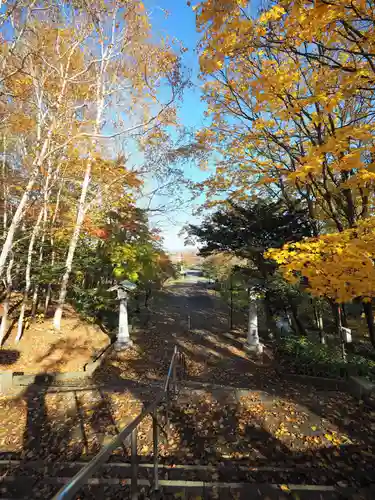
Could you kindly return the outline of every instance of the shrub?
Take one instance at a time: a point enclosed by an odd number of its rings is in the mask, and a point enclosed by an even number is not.
[[[105,313],[108,311],[116,311],[116,303],[113,297],[107,289],[101,288],[83,289],[77,286],[73,286],[70,291],[69,297],[76,310],[77,310],[86,321],[94,322],[98,319]]]
[[[375,382],[375,361],[354,353],[348,353],[346,363],[342,360],[341,353],[339,348],[329,348],[320,344],[315,343],[305,337],[290,337],[282,339],[277,349],[277,354],[282,367],[294,373],[316,376],[339,378],[346,378],[351,375],[356,375],[365,377]]]

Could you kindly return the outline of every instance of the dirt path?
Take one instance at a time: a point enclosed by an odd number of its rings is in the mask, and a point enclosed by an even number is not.
[[[259,388],[267,381],[274,378],[273,370],[256,360],[250,360],[244,348],[246,334],[240,329],[230,332],[228,326],[228,310],[221,300],[202,285],[190,282],[173,285],[158,293],[154,299],[148,320],[143,317],[141,325],[132,335],[136,348],[119,354],[114,352],[98,375],[101,380],[131,379],[144,381],[157,380],[165,376],[173,348],[176,343],[186,355],[189,379],[218,384]]]

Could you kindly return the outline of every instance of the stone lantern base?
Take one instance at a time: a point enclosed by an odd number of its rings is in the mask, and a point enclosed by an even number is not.
[[[259,355],[263,353],[264,349],[264,345],[262,343],[254,344],[249,344],[247,341],[244,345],[244,348],[247,352],[257,354]]]
[[[121,351],[131,347],[133,347],[133,341],[129,339],[130,340],[116,340],[116,342],[114,344],[114,350],[119,351]]]

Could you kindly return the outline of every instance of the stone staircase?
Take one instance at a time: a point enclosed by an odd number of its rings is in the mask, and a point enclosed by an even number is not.
[[[223,386],[185,382],[169,410],[170,432],[167,437],[161,429],[159,472],[160,491],[152,492],[153,476],[152,433],[141,430],[142,438],[138,444],[138,475],[139,498],[162,499],[256,499],[281,500],[292,498],[296,500],[371,499],[375,498],[373,458],[368,455],[368,468],[356,465],[352,458],[359,452],[353,443],[345,456],[344,449],[327,447],[323,452],[304,452],[303,443],[295,449],[288,442],[288,434],[293,428],[293,417],[289,427],[277,427],[280,440],[273,437],[271,431],[280,418],[285,419],[285,412],[307,414],[306,408],[291,405],[284,407],[280,399],[271,394]],[[83,460],[17,459],[11,457],[0,460],[0,499],[12,499],[51,498],[60,487],[69,481],[89,460],[89,456]],[[91,477],[76,499],[106,498],[131,498],[131,473],[129,444],[125,442],[125,447],[115,451],[97,473]],[[138,394],[144,400],[153,400],[158,383],[146,387],[132,383],[132,394]],[[301,424],[306,433],[320,424],[311,417]],[[317,431],[311,430],[312,438]],[[166,408],[160,408],[162,414]],[[333,463],[339,457],[339,463]]]
[[[233,463],[218,468],[202,466],[174,465],[160,465],[160,493],[152,492],[152,463],[140,463],[138,473],[139,499],[169,499],[176,498],[193,500],[214,499],[253,499],[285,500],[292,498],[303,500],[373,499],[375,490],[369,486],[360,489],[355,487],[325,484],[311,484],[311,479],[319,481],[319,469],[314,471],[306,469],[292,472],[298,482],[292,483],[277,482],[277,477],[281,478],[290,473],[290,469],[262,467],[246,471],[248,478],[251,474],[251,480],[235,480],[239,473],[241,465]],[[6,477],[1,489],[2,500],[11,499],[51,498],[55,491],[68,481],[84,464],[83,462],[60,463],[58,467],[50,468],[48,464],[31,462],[28,466],[14,474]],[[99,474],[91,478],[88,483],[75,498],[80,499],[110,498],[117,499],[131,498],[131,475],[129,462],[109,462]],[[264,475],[273,476],[274,482],[261,480]],[[16,467],[17,463],[7,464]],[[259,482],[255,479],[260,475]]]

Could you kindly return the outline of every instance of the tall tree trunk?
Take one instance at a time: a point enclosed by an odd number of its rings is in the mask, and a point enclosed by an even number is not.
[[[326,339],[324,329],[323,319],[322,308],[320,304],[316,301],[315,301],[313,305],[314,314],[316,326],[318,330],[319,334],[320,342],[322,344],[326,344]]]
[[[49,158],[48,163],[48,168],[46,174],[43,195],[42,220],[42,236],[39,251],[39,257],[38,261],[40,270],[43,261],[44,247],[46,231],[47,220],[48,212],[48,202],[51,189],[50,187],[52,171],[53,167],[51,158]],[[32,301],[32,308],[31,315],[34,319],[37,309],[38,299],[39,283],[36,283],[34,289]],[[59,174],[61,163],[61,161],[55,171],[54,176],[56,179]]]
[[[8,263],[6,275],[6,294],[5,299],[3,303],[3,314],[1,323],[0,328],[0,346],[2,345],[7,329],[8,317],[10,301],[11,296],[12,292],[12,276],[11,272],[14,261],[14,257],[12,253]]]
[[[267,329],[269,333],[269,334],[273,336],[276,333],[277,336],[279,333],[274,320],[271,306],[270,301],[270,297],[269,292],[266,291],[265,293],[263,302],[266,321]]]
[[[19,226],[24,214],[25,209],[29,200],[30,194],[36,179],[37,173],[35,170],[31,175],[29,179],[28,183],[15,212],[13,216],[12,221],[8,229],[7,234],[0,256],[0,279],[3,276],[6,263],[9,253],[13,245],[14,236]]]
[[[86,202],[89,186],[91,181],[92,165],[94,161],[92,153],[88,159],[85,172],[78,206],[76,219],[71,240],[69,246],[65,266],[65,271],[62,278],[58,302],[54,317],[53,323],[56,330],[60,330],[62,315],[67,293],[67,289],[72,267],[75,252],[79,238],[82,225],[86,212]],[[106,66],[106,59],[102,58],[101,67],[98,76],[96,91],[97,98],[96,100],[97,108],[96,119],[94,129],[94,136],[100,132],[102,117],[104,109],[104,92],[103,73]]]
[[[342,315],[341,304],[337,304],[336,302],[332,301],[330,301],[332,309],[334,314],[336,330],[340,343],[342,358],[346,363],[347,357],[345,343],[342,330]]]
[[[34,321],[37,312],[39,301],[39,283],[36,283],[34,287],[34,289],[32,299],[32,303],[31,316]]]
[[[14,236],[22,219],[29,200],[31,191],[34,185],[41,168],[47,157],[53,133],[56,126],[56,120],[52,120],[50,127],[45,131],[44,140],[42,140],[42,124],[45,113],[45,109],[43,109],[43,98],[38,93],[40,88],[37,88],[38,113],[37,136],[38,143],[43,144],[39,151],[31,166],[29,179],[24,192],[18,205],[8,229],[6,238],[0,256],[0,279],[2,278],[9,253],[13,245]],[[68,74],[67,70],[69,67],[71,58],[78,43],[72,46],[70,53],[67,57],[67,65],[64,78],[61,84],[61,88],[55,106],[56,112],[59,110],[64,98],[68,83]]]
[[[43,207],[39,213],[37,220],[33,229],[29,244],[27,260],[26,269],[26,281],[22,304],[18,321],[17,334],[15,341],[18,343],[22,337],[23,329],[24,325],[23,325],[26,307],[27,306],[28,296],[31,286],[31,270],[33,251],[35,242],[38,235],[43,214]]]
[[[63,308],[66,298],[68,284],[71,272],[75,252],[79,238],[82,225],[85,215],[85,209],[86,199],[91,178],[91,160],[89,160],[87,166],[82,186],[82,189],[78,207],[77,216],[69,246],[65,266],[65,271],[62,278],[57,308],[56,309],[53,322],[55,329],[60,330]]]
[[[30,197],[30,194],[35,182],[42,164],[46,155],[50,142],[50,130],[47,138],[44,142],[40,152],[34,162],[29,179],[24,192],[18,205],[8,229],[7,234],[0,256],[0,280],[3,276],[5,267],[8,256],[13,244],[14,236],[21,222]]]
[[[59,211],[61,195],[63,185],[61,182],[59,189],[57,193],[56,201],[51,223],[51,234],[50,238],[51,254],[51,267],[53,268],[55,261],[55,252],[53,232]],[[51,297],[52,291],[52,286],[49,282],[47,289],[45,301],[44,310],[45,315],[47,315],[49,305]]]
[[[43,213],[42,230],[42,234],[39,252],[39,257],[38,261],[39,265],[39,270],[43,262],[44,248],[46,229],[48,210],[48,205],[47,207],[49,192],[49,184],[47,179],[46,182],[46,187],[44,196]],[[35,286],[32,301],[32,308],[31,315],[34,319],[37,311],[38,301],[39,283],[36,283]],[[50,168],[48,173],[50,174]]]
[[[6,238],[8,222],[8,188],[7,183],[6,160],[6,152],[7,146],[5,133],[3,136],[3,151],[2,172],[3,194],[3,235],[4,239]]]
[[[306,336],[306,331],[303,324],[300,320],[298,316],[298,309],[295,304],[291,301],[289,302],[290,310],[290,318],[292,326],[295,331],[297,335]]]
[[[374,348],[375,348],[375,332],[374,321],[372,305],[372,301],[370,302],[362,302],[362,305],[366,320],[369,334],[370,340]]]
[[[341,305],[337,306],[337,303],[331,300],[330,299],[330,303],[332,310],[334,319],[337,332],[338,332],[339,325],[347,328],[348,326],[347,317],[344,304],[339,304]]]
[[[338,323],[339,335],[341,347],[342,358],[345,363],[347,361],[347,357],[345,343],[343,335],[342,326],[342,305],[338,303],[337,308],[337,315]]]
[[[342,326],[346,327],[347,329],[348,325],[348,322],[346,309],[345,304],[342,304],[340,310],[341,308],[341,316]]]

